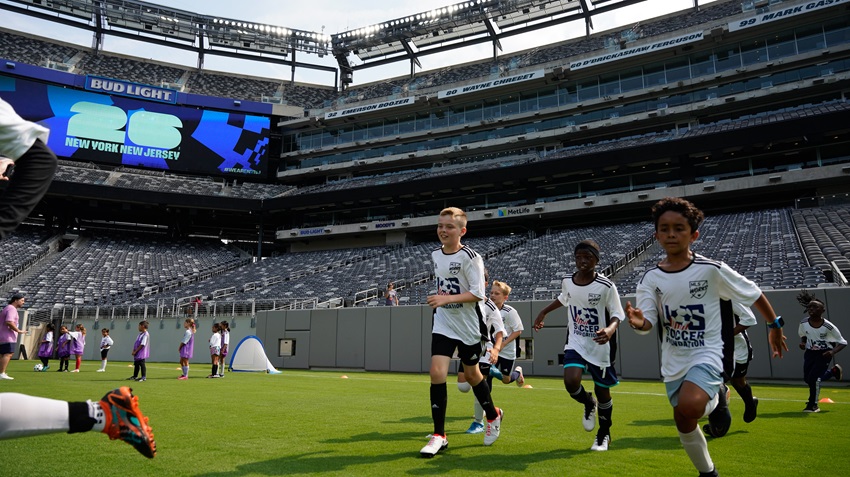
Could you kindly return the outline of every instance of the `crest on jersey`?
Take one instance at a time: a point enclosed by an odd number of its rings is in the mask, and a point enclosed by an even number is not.
[[[698,281],[689,281],[690,294],[693,298],[700,299],[704,297],[707,291],[708,287],[708,280],[700,280]]]
[[[449,272],[453,275],[457,275],[461,269],[461,263],[459,262],[450,262],[449,265]]]
[[[601,299],[601,294],[592,293],[588,293],[588,303],[592,306],[597,306]]]

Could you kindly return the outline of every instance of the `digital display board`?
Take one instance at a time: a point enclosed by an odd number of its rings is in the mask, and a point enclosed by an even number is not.
[[[51,129],[48,145],[59,157],[117,165],[138,166],[206,175],[246,176],[265,177],[267,173],[270,130],[270,118],[233,112],[214,111],[61,87],[18,78],[0,75],[0,97],[12,105],[20,116]]]

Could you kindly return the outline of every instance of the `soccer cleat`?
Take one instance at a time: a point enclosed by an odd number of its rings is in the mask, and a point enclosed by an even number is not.
[[[177,378],[179,380],[188,380],[188,376],[182,375]]]
[[[718,477],[719,475],[715,467],[714,469],[709,472],[700,472],[699,477]]]
[[[128,378],[125,379],[128,380],[134,381],[138,379],[136,376],[132,376]]]
[[[606,434],[597,433],[597,435],[592,446],[591,446],[590,450],[597,451],[607,451],[610,441],[610,434],[606,433]]]
[[[105,369],[97,369],[96,372],[105,372]]]
[[[744,412],[743,417],[744,422],[749,423],[755,420],[757,416],[758,398],[753,396],[751,403],[745,403],[745,408]]]
[[[503,379],[503,375],[499,369],[495,366],[491,365],[488,372],[489,376],[496,379],[501,380]]]
[[[816,404],[807,404],[806,408],[802,411],[805,413],[816,413],[820,412],[819,406]]]
[[[112,440],[120,439],[129,444],[146,457],[153,458],[156,453],[156,446],[152,429],[148,424],[149,419],[141,413],[138,404],[138,398],[132,394],[131,388],[124,386],[107,393],[99,403],[105,415],[105,426],[103,430]]]
[[[702,428],[705,434],[711,437],[715,437],[713,434],[711,427],[709,424],[705,424]]]
[[[500,428],[502,419],[504,414],[502,408],[495,408],[498,414],[496,418],[492,421],[488,420],[486,426],[485,434],[484,439],[484,445],[487,446],[492,445],[498,438],[500,434]]]
[[[447,448],[448,446],[448,442],[445,436],[442,436],[437,434],[433,434],[430,438],[429,443],[420,450],[420,455],[425,458],[430,458],[434,456],[439,452]]]
[[[144,382],[146,381],[146,377],[141,377],[134,380],[137,382]]]
[[[831,368],[832,373],[836,380],[837,381],[841,381],[842,379],[843,373],[843,369],[841,365],[837,364]]]
[[[14,378],[5,373],[0,373],[0,379],[5,380],[14,380]]]
[[[481,422],[473,421],[470,426],[466,431],[465,433],[470,434],[476,434],[484,432],[484,426]]]
[[[514,370],[519,373],[518,377],[517,377],[516,381],[515,381],[518,387],[522,387],[525,381],[523,372],[522,367],[518,366]]]
[[[48,370],[50,366],[49,365],[45,365],[42,370],[43,372]]]
[[[79,373],[80,372],[79,369],[76,369],[69,372],[75,373]]]
[[[582,417],[582,422],[584,429],[588,432],[592,431],[595,427],[596,422],[597,402],[589,391],[588,393],[588,397],[592,402],[589,404],[585,404],[585,408]]]

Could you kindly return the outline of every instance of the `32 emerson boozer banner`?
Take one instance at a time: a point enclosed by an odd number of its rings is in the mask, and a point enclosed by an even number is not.
[[[0,75],[0,97],[10,103],[23,118],[42,124],[51,130],[48,144],[60,157],[106,164],[138,166],[208,175],[265,175],[268,167],[267,153],[270,134],[270,118],[239,113],[205,110],[152,101],[157,98],[164,101],[170,90],[117,81],[106,83],[98,81],[93,84],[116,94],[105,94],[56,86]],[[88,77],[88,82],[98,78]]]
[[[704,32],[700,31],[687,34],[674,38],[666,39],[643,45],[625,49],[604,55],[578,60],[570,63],[570,70],[575,70],[606,63],[624,58],[636,56],[656,51],[677,47],[682,45],[699,41],[704,38]]]

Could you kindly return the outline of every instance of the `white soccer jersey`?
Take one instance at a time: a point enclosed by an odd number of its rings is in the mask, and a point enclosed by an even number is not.
[[[469,247],[463,245],[460,250],[451,254],[445,254],[441,248],[432,252],[432,258],[436,279],[437,295],[458,295],[468,291],[481,300],[477,302],[451,303],[435,309],[434,314],[432,333],[440,334],[452,339],[457,339],[468,345],[479,343],[486,337],[486,329],[483,322],[484,312],[482,306],[486,297],[484,281],[484,267],[482,257]]]
[[[750,358],[750,353],[751,347],[748,335],[746,330],[734,335],[734,358],[736,363],[747,363]],[[733,312],[738,318],[738,323],[744,326],[753,326],[757,324],[757,320],[749,307],[737,303],[733,303]]]
[[[798,329],[798,333],[800,337],[806,336],[806,350],[824,351],[831,350],[835,344],[841,344],[846,345],[847,343],[836,326],[825,318],[822,325],[816,328],[811,326],[808,321],[808,316],[801,321]]]
[[[209,346],[212,348],[220,347],[221,345],[221,337],[220,333],[213,333],[209,341]]]
[[[13,160],[17,160],[32,147],[37,139],[41,139],[43,143],[47,144],[50,130],[40,125],[22,119],[13,109],[10,104],[0,99],[0,156],[7,157]]]
[[[516,309],[504,303],[502,309],[500,310],[502,319],[504,323],[505,335],[505,339],[516,331],[523,331],[524,329],[521,319]],[[519,340],[518,338],[507,345],[500,353],[500,357],[513,360],[517,359],[519,351]]]
[[[114,344],[113,339],[109,336],[103,336],[101,340],[100,348],[103,349],[110,349],[113,344]]]
[[[574,274],[569,274],[562,282],[562,290],[558,298],[561,304],[567,307],[570,323],[564,350],[574,350],[588,362],[602,368],[606,368],[611,365],[610,347],[608,343],[601,345],[594,341],[597,331],[606,327],[606,310],[612,319],[623,320],[625,315],[616,286],[609,278],[597,273],[596,278],[587,285],[577,285],[573,280]]]
[[[498,334],[502,334],[504,340],[505,335],[505,327],[501,314],[495,304],[487,297],[482,308],[485,312],[484,321],[487,331],[487,336],[486,347],[487,351],[478,361],[484,363],[489,363],[490,354],[490,350],[494,347],[496,338]]]
[[[683,377],[691,367],[700,364],[708,364],[720,371],[724,369],[722,363],[722,349],[720,300],[725,299],[750,307],[763,293],[755,283],[738,273],[722,262],[708,259],[698,254],[694,254],[694,259],[685,269],[675,272],[667,272],[656,266],[646,272],[637,285],[636,296],[637,306],[657,330],[660,316],[663,320],[661,354],[661,372],[665,382],[673,381]]]
[[[186,344],[186,345],[191,341],[193,334],[191,330],[190,329],[186,329],[184,333],[184,335],[181,341],[182,344]],[[210,343],[211,345],[212,347],[212,343]]]

